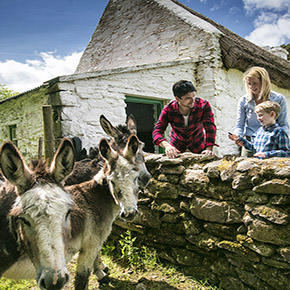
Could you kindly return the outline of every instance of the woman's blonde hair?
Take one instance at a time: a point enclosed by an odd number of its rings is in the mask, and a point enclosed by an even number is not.
[[[266,69],[262,68],[263,67],[254,66],[247,70],[244,74],[243,80],[244,80],[247,93],[247,100],[250,101],[253,97],[252,93],[247,84],[247,78],[249,77],[253,77],[257,78],[262,81],[261,82],[261,90],[258,99],[263,101],[267,101],[269,98],[271,90],[271,81],[268,73]]]

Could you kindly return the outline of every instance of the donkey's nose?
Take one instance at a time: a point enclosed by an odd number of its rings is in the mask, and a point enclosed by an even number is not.
[[[139,212],[137,209],[131,209],[129,210],[121,213],[121,218],[125,219],[129,221],[133,221],[135,217],[136,217]]]
[[[47,269],[43,269],[43,270],[40,277],[38,281],[38,285],[40,289],[45,290],[58,290],[62,289],[65,284],[69,281],[69,274],[67,270],[64,271],[64,273],[59,271],[56,272],[55,270],[45,268]]]
[[[152,177],[150,173],[148,172],[147,174],[143,174],[139,176],[138,181],[138,183],[139,187],[144,188],[146,187]]]

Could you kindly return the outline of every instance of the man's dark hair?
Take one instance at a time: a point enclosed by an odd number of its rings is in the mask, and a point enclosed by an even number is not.
[[[174,96],[180,98],[190,92],[196,92],[196,90],[192,83],[192,82],[184,80],[180,80],[174,84],[172,88]]]

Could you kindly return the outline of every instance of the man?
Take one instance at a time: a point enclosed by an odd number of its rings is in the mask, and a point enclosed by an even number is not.
[[[188,150],[194,153],[198,153],[210,155],[214,155],[213,151],[213,147],[215,145],[216,128],[212,111],[210,105],[207,101],[196,96],[196,89],[190,81],[182,80],[174,84],[172,89],[175,99],[164,107],[153,130],[153,143],[164,148],[166,155],[170,158],[175,158],[178,153],[188,151]],[[163,135],[169,123],[171,126],[171,138],[170,145],[167,141],[163,136]]]

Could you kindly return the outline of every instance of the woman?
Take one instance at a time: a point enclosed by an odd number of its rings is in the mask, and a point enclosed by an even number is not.
[[[283,95],[273,91],[271,91],[271,83],[270,78],[268,72],[264,68],[255,66],[251,68],[244,73],[244,79],[247,94],[242,97],[239,101],[238,107],[236,129],[235,127],[234,134],[236,135],[243,136],[250,141],[255,132],[258,130],[261,125],[258,121],[254,108],[256,105],[268,100],[277,102],[281,108],[281,112],[277,120],[278,125],[283,128],[288,135],[289,133],[289,126],[287,116],[287,106],[285,97]],[[252,152],[243,147],[242,149],[241,156],[250,157]]]

